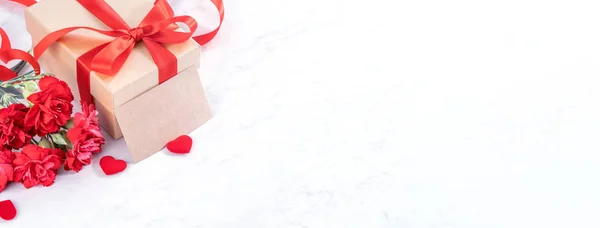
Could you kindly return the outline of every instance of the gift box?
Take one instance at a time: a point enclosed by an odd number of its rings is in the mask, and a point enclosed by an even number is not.
[[[210,110],[197,70],[200,54],[200,47],[194,40],[190,39],[184,42],[163,46],[177,58],[177,75],[160,84],[158,75],[159,70],[143,41],[137,44],[116,75],[107,75],[95,72],[90,73],[89,89],[99,112],[100,124],[115,139],[124,136],[133,161],[138,162],[162,149],[166,143],[180,135],[189,133],[207,121],[211,116]],[[75,0],[44,0],[26,9],[25,14],[27,29],[31,36],[34,45],[51,32],[70,27],[83,26],[108,30],[109,28]],[[94,48],[116,38],[85,30],[79,30],[67,34],[47,49],[41,56],[39,61],[43,67],[68,83],[74,94],[79,98],[77,71],[77,61],[80,56]],[[132,29],[141,22],[154,5],[152,0],[105,0],[108,4]]]

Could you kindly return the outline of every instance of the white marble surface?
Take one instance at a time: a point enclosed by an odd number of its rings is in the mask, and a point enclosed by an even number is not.
[[[114,227],[307,228],[361,227],[466,228],[599,227],[600,199],[600,103],[600,39],[598,1],[565,1],[519,0],[491,1],[461,0],[388,1],[327,0],[227,0],[225,25],[216,40],[205,48],[200,72],[216,117],[191,134],[195,141],[192,153],[186,156],[172,156],[163,151],[115,176],[108,177],[101,174],[97,157],[92,165],[76,175],[65,173],[59,176],[53,187],[27,189],[14,184],[0,195],[0,199],[13,199],[20,213],[14,221],[0,223],[0,227]],[[125,152],[123,141],[110,142],[103,153],[117,156]]]

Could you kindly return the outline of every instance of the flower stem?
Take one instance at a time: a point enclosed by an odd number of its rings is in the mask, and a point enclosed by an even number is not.
[[[18,73],[25,67],[26,63],[25,61],[21,60],[21,61],[10,69],[12,71],[16,73]]]
[[[45,136],[47,137],[46,138],[50,143],[50,145],[53,149],[56,148],[56,147],[53,141],[51,136],[49,134]]]

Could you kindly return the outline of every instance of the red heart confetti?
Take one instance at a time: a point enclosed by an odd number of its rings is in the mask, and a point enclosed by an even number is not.
[[[100,166],[103,171],[106,175],[112,175],[121,172],[126,169],[127,165],[126,161],[116,159],[111,156],[105,156],[101,158],[100,162]]]
[[[193,141],[192,138],[187,135],[182,135],[175,139],[176,140],[171,141],[166,145],[167,149],[173,153],[182,154],[189,153],[191,149]]]
[[[17,212],[11,200],[5,200],[0,202],[0,218],[4,219],[5,220],[11,220],[16,217]]]

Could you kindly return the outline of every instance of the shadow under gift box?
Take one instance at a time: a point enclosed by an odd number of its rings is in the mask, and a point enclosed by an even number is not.
[[[210,119],[211,113],[197,70],[201,47],[191,39],[183,43],[163,45],[177,57],[178,74],[162,84],[158,85],[158,69],[143,42],[137,43],[131,54],[117,74],[112,76],[92,72],[90,81],[91,93],[98,111],[101,125],[114,139],[124,137],[134,162],[140,161],[161,150],[167,142],[180,135],[189,133]],[[64,28],[76,26],[85,26],[100,29],[110,29],[74,0],[44,0],[26,9],[25,14],[27,29],[31,36],[34,45],[51,32]],[[59,78],[67,82],[77,100],[79,99],[76,71],[76,61],[78,57],[95,47],[115,39],[90,31],[78,30],[68,34],[51,46],[40,58],[40,64]],[[153,0],[104,0],[133,28],[137,26],[153,6]]]

